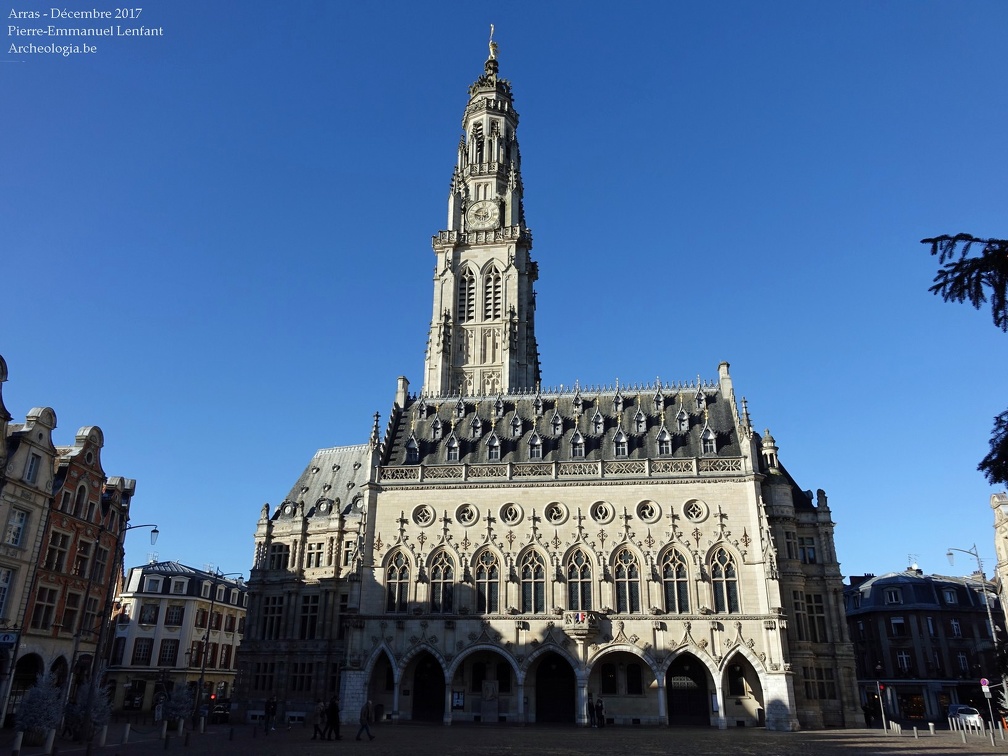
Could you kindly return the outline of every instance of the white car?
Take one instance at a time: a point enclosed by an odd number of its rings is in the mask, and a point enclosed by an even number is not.
[[[949,718],[964,726],[980,728],[984,728],[984,722],[978,710],[972,707],[965,705],[949,705]]]

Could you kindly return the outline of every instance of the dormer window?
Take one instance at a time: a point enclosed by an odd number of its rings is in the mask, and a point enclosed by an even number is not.
[[[456,405],[455,410],[456,417],[460,419],[465,417],[466,410],[465,403],[460,399]]]
[[[628,454],[628,446],[626,434],[621,430],[619,430],[614,438],[614,453],[617,458],[625,458]]]
[[[529,459],[542,459],[542,443],[538,434],[534,433],[529,442]]]
[[[676,427],[679,432],[688,432],[689,428],[689,415],[681,408],[676,418]]]
[[[523,428],[522,419],[515,414],[512,419],[510,424],[512,436],[516,438],[521,436]]]
[[[503,417],[505,406],[502,399],[499,395],[494,405],[494,418],[497,419]]]
[[[544,404],[541,398],[541,396],[537,395],[533,403],[533,407],[536,415],[541,417],[543,413]]]
[[[501,458],[501,450],[500,443],[495,434],[491,434],[488,440],[487,444],[488,460],[493,461],[499,461]]]
[[[583,459],[585,455],[585,451],[584,440],[580,433],[576,431],[571,440],[571,455],[572,459]]]
[[[701,437],[701,441],[702,453],[705,455],[712,454],[716,454],[717,450],[716,441],[716,435],[710,428],[706,428]]]
[[[642,411],[638,410],[637,414],[635,416],[634,420],[635,428],[637,433],[644,433],[646,429],[647,422],[646,417]]]
[[[698,411],[702,411],[706,406],[706,397],[702,390],[698,388],[698,391],[695,397],[695,406]]]
[[[662,413],[664,409],[664,397],[661,391],[659,390],[654,397],[653,400],[655,411],[658,414]]]
[[[478,416],[474,416],[470,424],[471,438],[477,439],[481,436],[482,432],[482,420]]]
[[[578,392],[573,399],[572,404],[572,409],[577,413],[581,413],[583,408],[583,404],[582,399]]]
[[[451,462],[455,462],[459,461],[459,445],[457,440],[453,434],[449,439],[447,445],[447,461]]]
[[[419,453],[417,444],[414,438],[412,437],[407,441],[406,448],[406,464],[416,464],[419,460]]]
[[[617,394],[613,401],[613,405],[614,411],[617,415],[623,411],[624,400],[621,394]]]
[[[551,428],[554,435],[560,435],[562,431],[563,422],[561,417],[557,411],[555,411],[551,420]]]
[[[593,431],[595,435],[602,435],[604,431],[604,419],[599,410],[597,409],[592,419]]]
[[[439,418],[435,418],[431,425],[431,432],[433,440],[439,440],[442,436],[442,424]]]
[[[657,439],[658,454],[661,456],[669,456],[672,452],[672,447],[671,436],[665,428],[663,427],[658,434]]]

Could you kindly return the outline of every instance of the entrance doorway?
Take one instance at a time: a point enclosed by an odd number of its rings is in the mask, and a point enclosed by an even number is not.
[[[558,723],[573,724],[575,719],[576,681],[574,672],[568,661],[558,654],[551,652],[542,657],[537,666],[535,681],[535,722],[540,723]]]
[[[412,699],[412,717],[414,721],[442,722],[444,717],[445,682],[444,673],[438,661],[429,652],[424,652],[416,658],[413,674]]]
[[[683,654],[672,662],[666,676],[666,684],[669,722],[669,726],[710,726],[709,691],[706,668],[691,654]]]

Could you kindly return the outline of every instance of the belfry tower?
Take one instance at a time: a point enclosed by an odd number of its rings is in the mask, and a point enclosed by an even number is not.
[[[433,292],[433,312],[425,362],[423,394],[430,396],[495,396],[535,388],[540,376],[538,350],[534,332],[534,284],[538,274],[537,265],[531,258],[532,234],[525,224],[519,148],[516,133],[519,117],[513,106],[510,82],[498,77],[497,47],[491,32],[490,51],[483,74],[469,87],[469,99],[462,121],[463,129],[448,200],[447,228],[432,238],[436,261]]]

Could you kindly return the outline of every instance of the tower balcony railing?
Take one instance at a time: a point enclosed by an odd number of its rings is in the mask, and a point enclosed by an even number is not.
[[[389,484],[402,483],[408,484],[438,481],[524,481],[584,478],[644,478],[697,477],[731,474],[741,475],[747,472],[744,457],[694,458],[661,459],[587,460],[459,464],[383,466],[379,471],[379,481]]]
[[[531,243],[531,232],[517,225],[482,231],[472,231],[442,230],[432,237],[432,244],[436,246],[460,244],[476,244],[506,242],[521,240]]]

